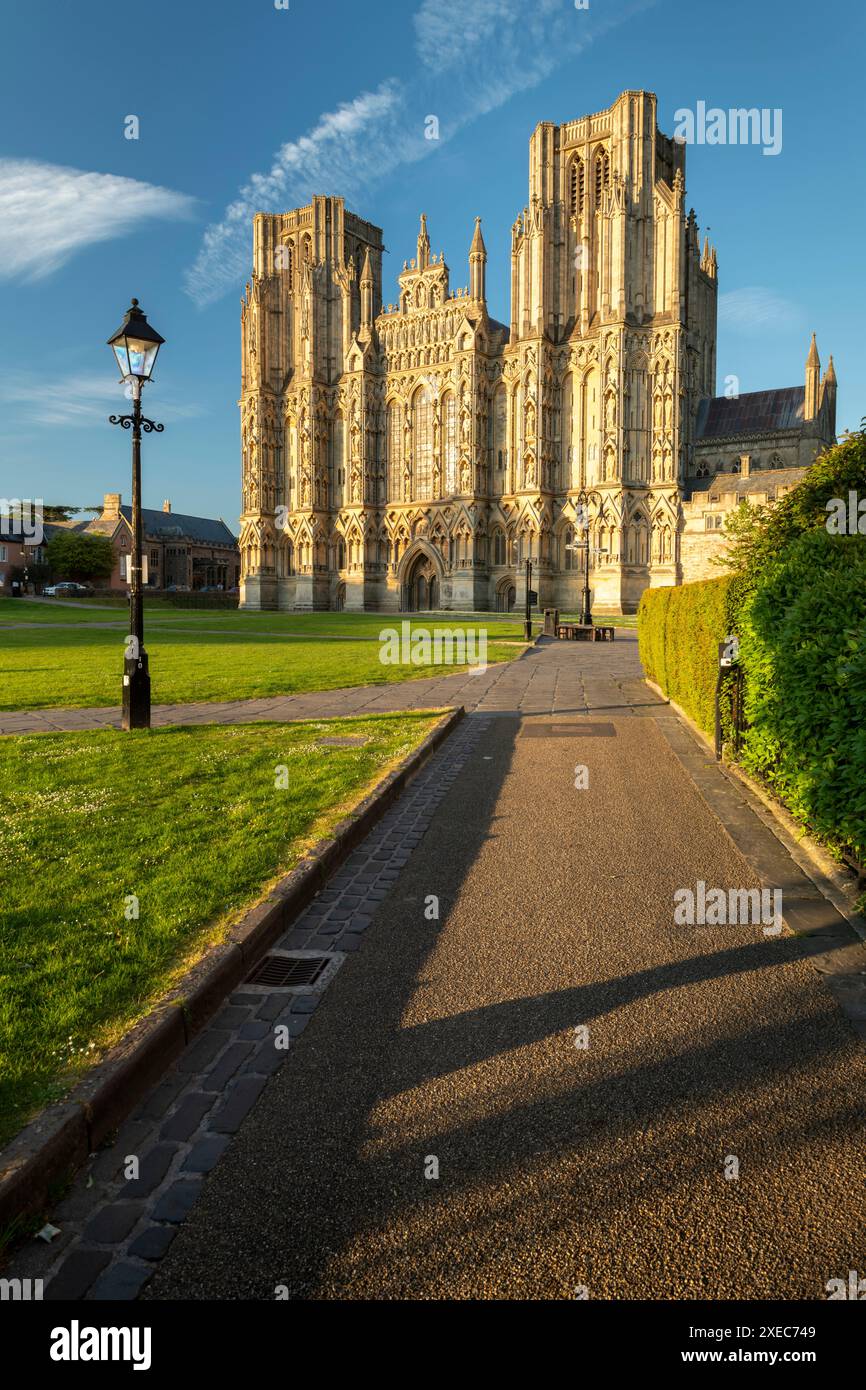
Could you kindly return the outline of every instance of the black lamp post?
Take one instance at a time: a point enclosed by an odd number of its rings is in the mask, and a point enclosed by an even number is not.
[[[579,518],[578,523],[582,531],[583,539],[576,545],[568,548],[576,551],[583,550],[584,583],[582,594],[582,609],[579,622],[584,626],[592,626],[591,599],[589,583],[590,535],[589,517],[587,508],[590,500],[597,500],[596,494],[582,488],[577,496],[576,503]],[[606,554],[606,550],[596,547],[592,552],[597,555]]]
[[[132,415],[111,415],[110,422],[132,430],[132,545],[130,579],[130,630],[125,653],[122,698],[122,727],[126,730],[150,727],[150,681],[147,657],[144,647],[142,573],[143,532],[141,510],[141,473],[140,454],[141,432],[163,432],[164,426],[141,416],[141,388],[150,379],[159,349],[164,340],[150,325],[134,297],[122,325],[107,342],[114,352],[121,374],[121,381],[130,383],[134,409]]]

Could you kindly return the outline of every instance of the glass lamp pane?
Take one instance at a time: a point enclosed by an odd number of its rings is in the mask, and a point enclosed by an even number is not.
[[[129,364],[126,352],[125,344],[122,340],[121,342],[113,345],[113,348],[122,378],[128,376],[130,372]]]
[[[127,336],[126,341],[129,358],[129,369],[131,373],[143,378],[149,377],[152,370],[158,348],[158,345],[146,340]]]

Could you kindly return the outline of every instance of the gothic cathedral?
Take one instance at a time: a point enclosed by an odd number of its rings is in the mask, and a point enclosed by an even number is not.
[[[485,247],[478,218],[469,250],[469,286],[452,290],[444,256],[432,252],[424,215],[415,258],[403,266],[397,303],[382,307],[382,230],[345,210],[343,198],[317,196],[303,209],[254,217],[254,273],[242,303],[242,606],[248,608],[379,610],[507,610],[522,603],[527,559],[541,605],[576,611],[582,586],[581,525],[589,524],[592,602],[599,613],[634,612],[644,587],[682,583],[683,502],[707,464],[698,430],[715,390],[717,260],[684,204],[685,148],[657,130],[655,95],[627,91],[607,110],[560,126],[542,122],[531,137],[529,203],[512,227],[510,324],[499,323],[487,312]]]

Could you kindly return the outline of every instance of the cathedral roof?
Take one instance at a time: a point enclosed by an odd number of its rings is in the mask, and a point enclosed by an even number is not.
[[[799,386],[742,394],[737,398],[722,397],[706,398],[699,404],[695,436],[696,441],[740,435],[752,435],[775,431],[798,429],[803,424],[804,414],[805,386]]]

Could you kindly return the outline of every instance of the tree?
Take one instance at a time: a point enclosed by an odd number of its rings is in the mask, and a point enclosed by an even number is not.
[[[43,521],[48,522],[61,522],[68,521],[77,513],[82,509],[78,507],[66,504],[44,504],[42,511],[43,515]]]
[[[105,579],[111,575],[115,564],[114,548],[110,539],[104,536],[81,534],[74,532],[58,532],[51,538],[45,549],[47,562],[54,576],[79,581]]]
[[[805,534],[814,531],[827,531],[828,507],[835,499],[847,505],[850,491],[861,497],[866,496],[866,429],[848,435],[822,455],[809,467],[800,483],[776,503],[752,508],[744,501],[726,520],[726,534],[731,542],[728,552],[721,560],[722,565],[735,571],[741,578],[743,595],[759,585],[765,568]]]

